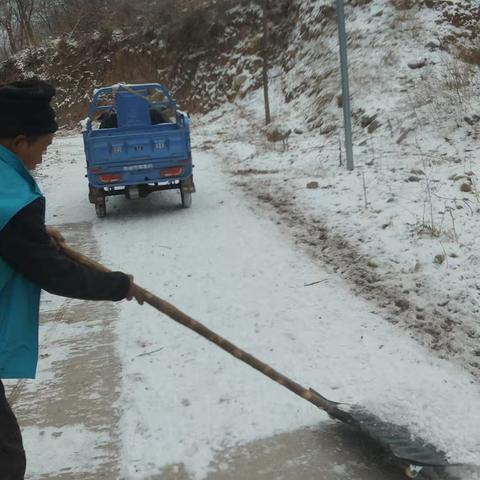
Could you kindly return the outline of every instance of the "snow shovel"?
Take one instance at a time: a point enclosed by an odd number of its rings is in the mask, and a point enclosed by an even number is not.
[[[172,319],[197,333],[245,363],[259,371],[271,379],[324,411],[331,417],[348,424],[360,430],[372,439],[388,456],[389,460],[402,469],[409,478],[415,478],[426,467],[445,467],[451,465],[444,452],[418,437],[414,437],[406,427],[395,425],[382,420],[359,405],[348,405],[329,400],[311,388],[307,389],[217,334],[178,309],[173,305],[142,288],[145,294],[146,302],[159,311]],[[106,272],[110,270],[93,260],[66,246],[62,246],[65,252],[70,258],[82,264]]]

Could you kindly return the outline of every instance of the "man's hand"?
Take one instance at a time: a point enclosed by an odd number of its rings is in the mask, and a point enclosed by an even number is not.
[[[139,303],[137,304],[143,305],[144,302],[147,296],[147,292],[143,289],[134,283],[134,279],[132,275],[129,275],[130,281],[130,286],[128,294],[126,298],[129,302],[133,299],[134,299]]]
[[[60,232],[60,231],[52,227],[46,227],[47,234],[48,234],[58,249],[61,249],[66,243],[65,239],[61,233]]]

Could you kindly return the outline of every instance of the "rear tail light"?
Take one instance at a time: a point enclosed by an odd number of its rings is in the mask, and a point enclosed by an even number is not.
[[[103,174],[98,177],[102,183],[113,183],[120,182],[122,179],[123,178],[121,174]]]
[[[181,167],[173,167],[165,169],[164,169],[160,171],[161,176],[164,177],[175,177],[180,176],[183,172],[183,168]]]

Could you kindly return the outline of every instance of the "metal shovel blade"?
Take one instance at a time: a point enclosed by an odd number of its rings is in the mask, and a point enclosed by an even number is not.
[[[447,458],[446,453],[438,449],[433,445],[420,437],[412,434],[407,427],[387,422],[358,405],[344,406],[338,403],[334,408],[328,412],[330,416],[355,427],[363,432],[375,441],[384,451],[395,459],[405,464],[409,464],[426,467],[445,467],[451,465]]]

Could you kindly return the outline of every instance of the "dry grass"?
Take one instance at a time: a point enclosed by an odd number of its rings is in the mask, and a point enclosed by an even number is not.
[[[418,5],[418,1],[414,0],[391,0],[392,5],[399,10],[407,10],[412,8],[416,5]]]
[[[458,57],[463,61],[468,64],[473,65],[480,66],[480,45],[476,46],[470,47],[459,47],[458,52]]]
[[[444,118],[447,113],[459,126],[463,125],[466,112],[470,112],[479,86],[479,80],[476,67],[446,54],[435,67],[427,67],[421,80],[417,82],[413,91],[409,96],[408,104],[412,110],[420,108],[440,126],[444,123]]]

